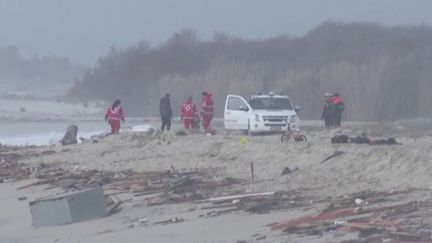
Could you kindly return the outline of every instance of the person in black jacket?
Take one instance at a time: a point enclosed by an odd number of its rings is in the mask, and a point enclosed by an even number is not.
[[[173,114],[171,106],[170,95],[168,92],[164,97],[160,99],[160,107],[159,105],[161,119],[162,123],[161,126],[161,130],[163,131],[166,129],[165,128],[169,131],[171,127],[171,121]]]
[[[327,128],[329,128],[333,126],[332,111],[332,107],[331,100],[332,94],[328,93],[326,93],[325,96],[325,103],[323,109],[322,115],[321,117],[324,121],[326,129]]]

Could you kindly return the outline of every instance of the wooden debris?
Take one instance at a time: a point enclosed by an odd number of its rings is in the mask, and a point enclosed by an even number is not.
[[[108,208],[108,212],[107,215],[109,216],[115,213],[116,211],[117,213],[117,210],[123,202],[124,201],[118,201],[118,202],[113,205],[115,206],[112,206],[109,210]]]
[[[333,154],[327,157],[319,163],[321,163],[321,164],[333,158],[341,155],[345,153],[342,151],[336,150]]]
[[[333,220],[344,217],[363,214],[378,212],[383,212],[388,210],[406,207],[408,207],[419,203],[415,201],[407,203],[388,206],[382,207],[371,207],[362,209],[357,211],[353,208],[338,209],[328,212],[322,213],[318,215],[307,216],[292,220],[290,220],[272,225],[271,228],[273,230],[282,230],[288,227],[295,226],[300,224],[309,223],[320,221],[324,221]]]
[[[207,206],[199,208],[202,210],[214,209],[227,208],[235,207],[236,205],[232,203],[228,204],[221,205]]]
[[[256,197],[270,196],[275,194],[275,192],[264,192],[262,193],[258,193],[244,194],[228,196],[221,197],[211,198],[201,201],[202,202],[215,202],[231,200],[247,198]]]
[[[23,186],[17,188],[17,190],[20,190],[35,186],[40,185],[48,184],[51,183],[55,182],[55,179],[49,179],[51,180],[36,181],[38,182],[31,183],[27,185]]]
[[[322,235],[330,231],[337,233],[344,233],[359,232],[360,239],[355,242],[380,242],[384,239],[399,241],[422,241],[427,242],[431,240],[430,221],[423,221],[425,217],[432,215],[432,200],[406,202],[400,201],[409,199],[411,193],[418,192],[411,188],[406,190],[381,192],[367,191],[331,198],[316,198],[311,195],[311,188],[304,188],[283,192],[276,192],[246,193],[233,190],[233,185],[249,184],[250,180],[234,178],[216,179],[214,175],[217,170],[208,169],[186,170],[179,169],[172,166],[169,171],[136,172],[131,170],[119,172],[111,172],[81,169],[78,165],[75,169],[68,170],[55,165],[40,165],[31,167],[16,161],[34,156],[48,155],[56,151],[37,152],[27,147],[24,151],[14,148],[5,148],[0,145],[0,181],[6,182],[32,179],[35,181],[18,189],[23,189],[39,185],[46,185],[47,189],[59,187],[67,189],[84,189],[96,184],[102,186],[106,195],[113,199],[108,210],[109,215],[116,213],[124,202],[114,196],[124,193],[133,193],[134,203],[133,207],[149,206],[187,202],[208,203],[204,206],[195,208],[201,210],[207,210],[201,217],[214,217],[225,214],[241,211],[252,213],[265,213],[277,210],[286,210],[299,206],[299,211],[320,207],[325,209],[320,213],[280,222],[270,225],[270,229],[305,235]],[[157,222],[154,224],[165,224],[183,222],[183,218],[174,218]],[[332,158],[341,154],[336,151]],[[251,165],[251,178],[253,174]],[[258,241],[258,237],[253,238]]]
[[[182,218],[176,218],[178,217],[166,220],[159,221],[152,223],[156,225],[159,224],[168,224],[177,223],[184,222],[184,219]]]
[[[255,179],[254,172],[254,165],[252,161],[250,164],[251,176],[251,180],[253,184],[254,181],[254,177]]]
[[[422,239],[421,235],[408,233],[402,232],[389,232],[389,235],[396,239],[400,241],[421,241]]]
[[[68,145],[77,144],[77,140],[78,126],[74,125],[69,125],[66,132],[64,136],[60,141],[61,144],[64,145]]]

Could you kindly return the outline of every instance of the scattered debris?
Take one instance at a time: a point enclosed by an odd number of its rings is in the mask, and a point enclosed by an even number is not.
[[[353,195],[339,198],[337,203],[332,202],[332,205],[337,205],[324,210],[320,214],[301,217],[269,225],[272,230],[281,230],[287,233],[305,235],[322,235],[330,231],[346,233],[358,232],[358,236],[361,240],[343,241],[346,242],[382,242],[386,239],[391,242],[410,241],[419,241],[430,242],[432,231],[421,231],[419,230],[424,224],[421,219],[425,213],[430,213],[432,209],[432,200],[400,202],[399,204],[393,202],[401,199],[394,195],[411,193],[415,190],[406,190],[408,191],[373,193],[363,193],[367,199],[356,198],[357,195]],[[377,205],[373,204],[377,201]]]
[[[296,166],[295,168],[291,170],[289,167],[285,167],[282,172],[281,175],[281,176],[284,175],[288,175],[298,170],[298,169]]]
[[[115,232],[115,230],[113,229],[106,229],[108,230],[104,230],[96,233],[93,235],[102,235],[103,234]]]
[[[179,136],[187,136],[188,135],[187,132],[183,131],[184,130],[180,130],[174,133],[176,134],[174,135]]]
[[[118,199],[118,197],[114,195],[115,196],[111,196],[111,201],[112,199],[113,204],[107,211],[107,215],[109,216],[119,211],[118,209],[123,202],[122,200]],[[114,198],[116,199],[113,199]]]
[[[253,184],[254,181],[254,165],[252,161],[250,164],[251,176],[251,180]]]
[[[335,144],[348,143],[349,139],[350,138],[346,135],[337,135],[331,138],[331,143]]]
[[[315,198],[311,193],[304,193],[310,188],[304,188],[288,191],[251,193],[240,189],[239,185],[250,185],[250,179],[220,178],[219,168],[187,170],[176,168],[172,165],[165,171],[139,172],[129,170],[118,172],[91,170],[72,164],[66,169],[54,164],[25,165],[16,161],[22,159],[55,153],[55,151],[41,152],[29,146],[22,150],[14,147],[0,146],[0,180],[6,182],[33,179],[19,189],[35,186],[43,186],[47,189],[62,187],[67,190],[84,190],[90,187],[101,186],[105,195],[104,201],[109,201],[105,215],[111,215],[119,211],[125,202],[132,199],[135,207],[141,207],[188,202],[197,203],[193,210],[203,210],[199,217],[216,217],[221,215],[242,212],[261,214],[277,210],[285,211],[296,208],[300,211],[306,211],[310,209],[323,209],[320,213],[281,222],[270,225],[271,229],[299,235],[323,235],[330,231],[336,234],[358,233],[359,240],[355,242],[381,242],[385,240],[402,241],[431,240],[432,233],[431,229],[432,223],[422,219],[432,213],[432,200],[408,201],[413,190],[378,192],[361,192],[334,198]],[[177,217],[152,223],[161,225],[184,222],[184,218]],[[136,218],[129,227],[145,226],[150,224],[148,218]],[[285,167],[281,175],[288,175],[299,169]],[[337,150],[332,155],[326,158],[321,163],[345,153]],[[256,235],[251,238],[256,241],[266,240],[266,235]],[[253,167],[251,163],[251,174],[254,178]],[[28,200],[23,196],[21,200]]]
[[[275,192],[265,192],[261,193],[256,193],[246,194],[227,196],[223,197],[211,198],[204,200],[204,202],[221,202],[230,201],[236,199],[252,198],[261,197],[270,196],[275,194]]]
[[[105,216],[107,214],[106,203],[102,188],[98,187],[96,188],[89,188],[85,190],[70,192],[52,197],[41,198],[31,202],[29,204],[34,226],[36,227],[58,225],[74,223],[101,217]]]
[[[371,140],[369,144],[372,145],[402,145],[402,143],[397,142],[395,138],[385,138],[387,139],[383,139]]]
[[[147,226],[149,222],[150,221],[146,218],[139,218],[138,221],[138,225],[141,226]]]
[[[342,151],[336,150],[333,154],[327,157],[322,161],[320,162],[321,164],[333,158],[341,155],[345,153]]]
[[[90,138],[91,139],[87,138],[81,137],[79,138],[82,144],[83,143],[98,143],[99,141],[98,139],[94,139]]]
[[[184,222],[184,219],[182,218],[178,218],[176,217],[168,220],[165,220],[159,221],[152,223],[156,225],[157,224],[168,224],[177,223]]]
[[[243,136],[242,136],[239,141],[240,144],[246,144],[250,141],[249,140],[247,137]]]
[[[365,201],[362,199],[358,198],[357,197],[354,201],[356,205],[361,206],[365,204]]]
[[[258,237],[254,240],[258,241],[266,239],[266,237],[267,236],[263,235]]]
[[[341,144],[350,143],[359,144],[380,145],[402,145],[402,143],[398,143],[395,138],[386,138],[373,140],[369,138],[366,134],[366,131],[363,131],[362,136],[350,137],[346,135],[337,135],[331,138],[331,143],[336,144]]]
[[[74,125],[69,125],[66,132],[64,136],[60,141],[61,144],[64,145],[68,145],[77,144],[77,140],[78,126]]]

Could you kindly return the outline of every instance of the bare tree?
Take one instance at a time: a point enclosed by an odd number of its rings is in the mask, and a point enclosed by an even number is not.
[[[290,95],[296,102],[304,107],[302,118],[319,119],[325,92],[340,92],[345,99],[347,107],[346,112],[347,119],[370,121],[429,116],[432,109],[432,99],[427,90],[431,89],[432,55],[432,29],[426,26],[389,28],[374,24],[345,24],[328,22],[301,37],[281,36],[265,40],[247,40],[217,32],[212,39],[207,41],[201,40],[193,30],[186,30],[176,33],[166,42],[156,47],[151,47],[144,42],[124,50],[114,49],[105,57],[101,58],[98,63],[71,91],[71,97],[111,100],[117,98],[124,100],[129,111],[138,115],[156,115],[159,97],[166,92],[171,92],[174,107],[179,106],[186,96],[192,95],[198,98],[202,90],[207,90],[215,95],[217,113],[221,116],[225,97],[228,93],[235,93],[247,96],[257,92],[283,92]]]

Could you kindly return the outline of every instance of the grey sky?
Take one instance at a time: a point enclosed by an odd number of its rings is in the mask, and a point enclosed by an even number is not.
[[[400,25],[432,24],[432,0],[263,0],[69,0],[0,0],[0,46],[12,44],[17,45],[24,56],[39,55],[62,55],[70,57],[72,61],[84,64],[91,64],[100,56],[106,54],[112,45],[125,47],[141,40],[147,40],[154,44],[167,39],[172,33],[185,28],[194,28],[203,37],[211,37],[216,30],[248,38],[264,38],[283,34],[300,35],[328,20],[348,22],[376,22],[391,26]]]

